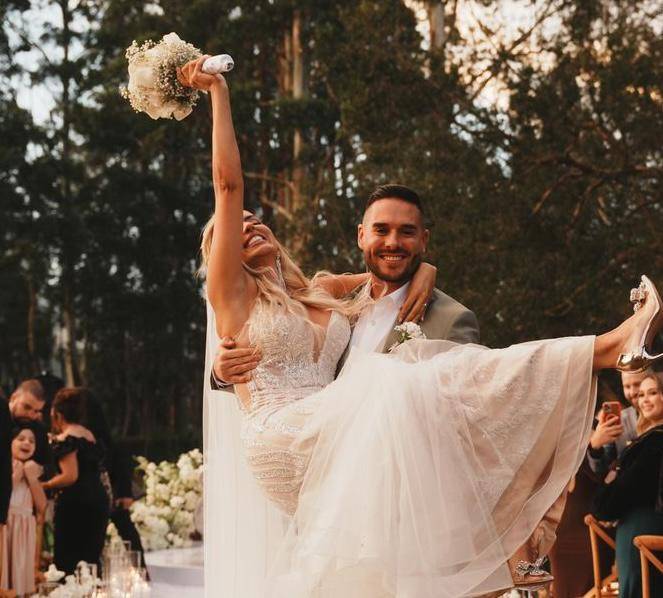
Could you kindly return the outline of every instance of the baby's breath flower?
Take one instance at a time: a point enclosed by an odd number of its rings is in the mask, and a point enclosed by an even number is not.
[[[185,118],[192,110],[199,98],[198,90],[183,86],[177,78],[177,69],[201,56],[201,51],[193,45],[182,40],[174,32],[164,36],[158,43],[148,39],[140,45],[134,40],[124,53],[129,63],[129,84],[120,88],[120,94],[129,101],[134,110],[146,113],[153,118],[170,118],[174,117],[178,120]]]

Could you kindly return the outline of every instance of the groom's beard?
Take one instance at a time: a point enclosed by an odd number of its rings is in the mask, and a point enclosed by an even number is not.
[[[403,270],[395,272],[391,272],[387,269],[383,267],[379,257],[365,259],[368,270],[378,279],[390,283],[400,283],[404,284],[412,279],[422,261],[422,254],[411,255],[409,262],[408,261]]]

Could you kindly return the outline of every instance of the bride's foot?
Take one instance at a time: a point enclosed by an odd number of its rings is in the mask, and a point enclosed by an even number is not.
[[[663,327],[663,303],[655,286],[649,278],[643,275],[639,287],[631,291],[631,300],[634,304],[635,314],[622,325],[629,329],[626,343],[621,347],[616,366],[617,370],[633,373],[641,372],[646,369],[656,361],[663,358],[663,353],[653,354],[652,346],[655,337]]]

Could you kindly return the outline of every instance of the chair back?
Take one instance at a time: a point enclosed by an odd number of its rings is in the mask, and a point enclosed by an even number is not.
[[[598,521],[593,515],[589,514],[585,516],[584,522],[587,526],[589,531],[592,556],[592,560],[594,584],[593,588],[585,594],[583,598],[601,598],[611,596],[616,596],[615,590],[611,587],[613,583],[617,581],[617,571],[614,563],[610,572],[606,577],[602,577],[600,562],[600,546],[599,541],[605,542],[614,552],[616,546],[615,541],[608,533],[605,526]]]
[[[650,577],[650,564],[654,566],[659,572],[663,573],[663,562],[652,552],[657,551],[663,551],[663,536],[649,535],[642,535],[634,537],[633,543],[640,553],[642,584],[642,594],[643,598],[651,598]]]

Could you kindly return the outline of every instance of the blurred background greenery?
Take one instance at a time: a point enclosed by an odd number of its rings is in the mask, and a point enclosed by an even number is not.
[[[347,0],[3,0],[0,4],[0,380],[5,389],[40,370],[51,370],[72,383],[90,385],[104,404],[115,431],[139,452],[153,457],[171,455],[200,444],[205,317],[201,280],[196,277],[200,231],[211,212],[209,109],[205,98],[185,122],[155,121],[133,112],[117,91],[126,79],[125,47],[173,31],[208,53],[232,53],[237,67],[228,77],[246,179],[247,205],[260,208],[309,273],[324,267],[338,272],[364,269],[354,238],[364,199],[377,183],[400,182],[418,190],[427,204],[433,239],[428,256],[439,267],[439,286],[476,311],[485,343],[494,346],[541,337],[600,332],[615,324],[628,311],[627,292],[642,271],[661,278],[663,96],[663,4],[648,0],[457,0],[453,1]]]

